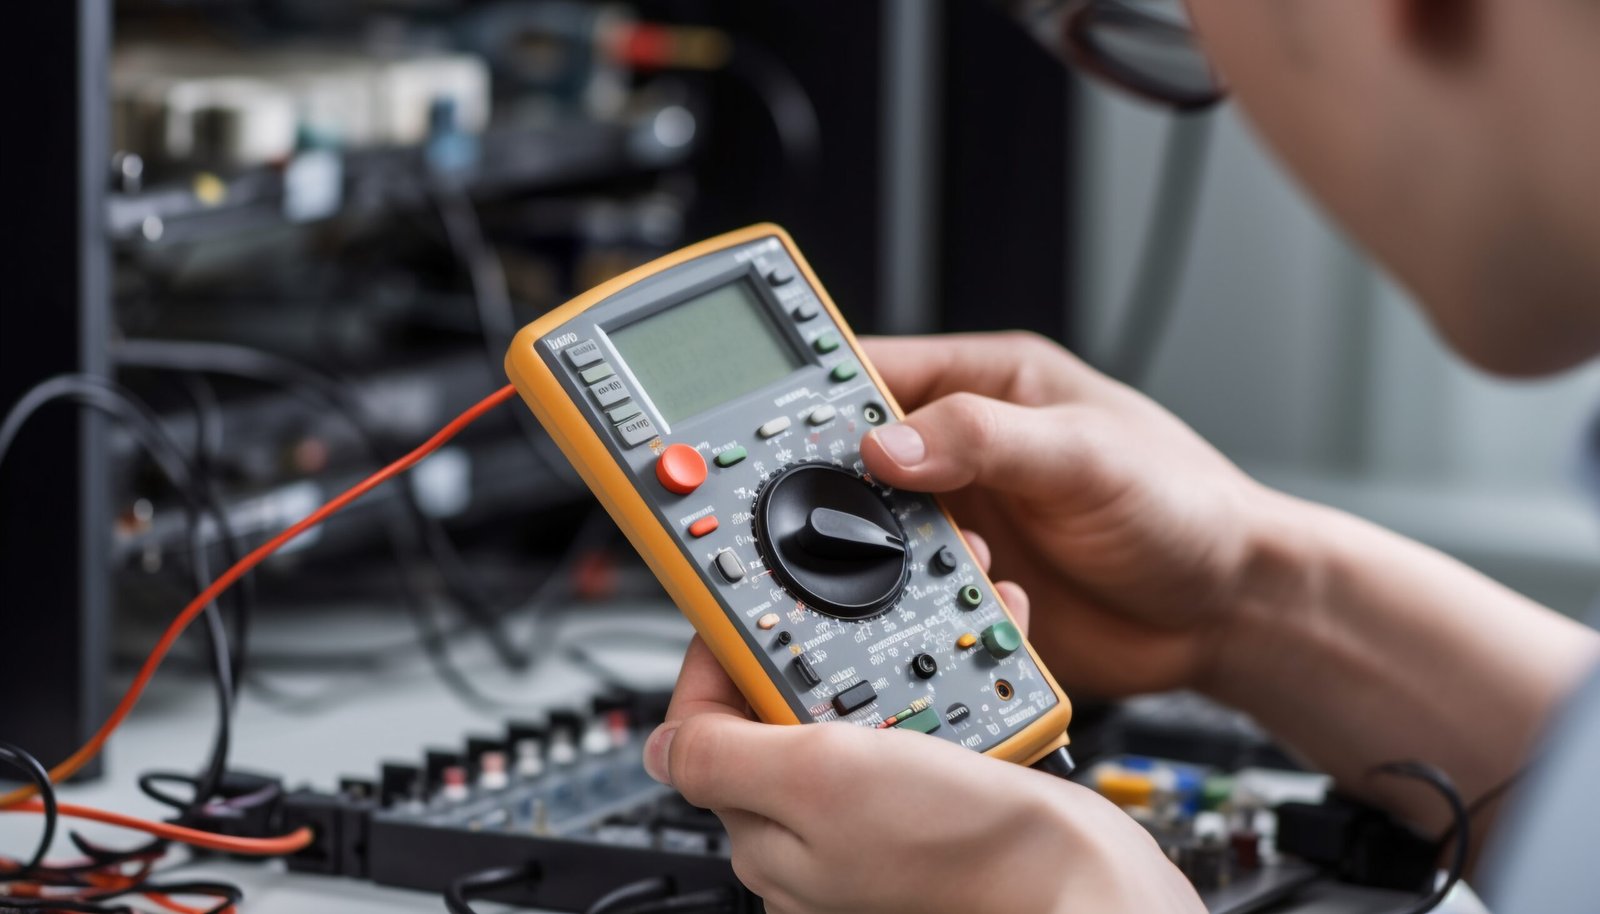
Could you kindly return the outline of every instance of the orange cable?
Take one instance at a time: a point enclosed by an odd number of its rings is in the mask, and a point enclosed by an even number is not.
[[[61,803],[58,807],[60,815],[89,820],[140,831],[171,841],[237,854],[260,856],[280,856],[294,853],[311,844],[315,837],[311,828],[303,827],[287,834],[271,838],[248,838],[228,836],[158,821],[147,820],[110,811],[75,804]],[[34,798],[4,809],[0,812],[43,813],[43,804]]]
[[[516,395],[515,387],[506,385],[468,409],[417,448],[353,486],[248,554],[224,572],[186,606],[163,634],[114,710],[97,732],[80,749],[48,771],[52,782],[60,782],[78,771],[101,750],[107,740],[137,703],[149,681],[179,636],[204,609],[238,580],[284,545],[338,512],[373,489],[415,465],[490,410]],[[0,796],[0,809],[14,806],[38,793],[37,786],[27,785]]]

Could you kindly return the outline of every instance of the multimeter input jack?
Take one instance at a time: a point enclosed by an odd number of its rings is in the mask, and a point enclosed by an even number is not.
[[[883,424],[887,417],[887,410],[882,406],[875,403],[870,403],[862,407],[861,413],[862,417],[868,424],[876,426]]]
[[[999,700],[1004,701],[1010,701],[1015,695],[1015,691],[1012,685],[1008,680],[1002,679],[997,679],[993,685],[994,693]]]

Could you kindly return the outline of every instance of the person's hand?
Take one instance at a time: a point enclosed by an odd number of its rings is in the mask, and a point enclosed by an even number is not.
[[[943,914],[1063,912],[1106,914],[1200,914],[1205,907],[1144,828],[1087,788],[973,752],[936,737],[900,730],[867,729],[840,722],[793,726],[767,725],[750,720],[746,703],[706,646],[696,637],[688,651],[667,719],[646,744],[645,763],[654,777],[677,788],[689,802],[716,812],[731,836],[733,869],[743,883],[762,898],[769,914]]]
[[[1247,605],[1269,603],[1263,591],[1275,587],[1286,540],[1275,536],[1292,501],[1256,484],[1167,411],[1135,391],[1099,374],[1053,342],[1029,333],[866,339],[867,352],[908,415],[904,421],[875,429],[862,440],[863,461],[876,480],[897,488],[942,493],[957,520],[987,538],[997,572],[1020,583],[1035,607],[1032,641],[1064,686],[1106,696],[1200,684],[1215,670],[1216,652]]]

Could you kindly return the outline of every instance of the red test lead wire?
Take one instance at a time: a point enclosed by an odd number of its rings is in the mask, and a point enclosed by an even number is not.
[[[95,821],[119,827],[141,831],[170,841],[237,854],[257,856],[280,856],[294,853],[310,845],[315,838],[310,827],[303,827],[284,835],[271,838],[248,838],[228,836],[167,823],[142,819],[96,808],[61,802],[58,807],[62,816]],[[36,800],[29,800],[0,811],[15,813],[43,813],[43,804]]]
[[[179,636],[203,610],[243,576],[287,543],[331,517],[373,489],[412,467],[453,438],[487,412],[515,396],[515,388],[508,384],[468,409],[417,448],[350,488],[248,554],[214,580],[212,584],[192,600],[167,628],[114,710],[97,732],[79,749],[49,771],[51,781],[59,783],[79,770],[101,750],[107,740],[137,703],[149,681]],[[28,785],[0,796],[0,808],[15,806],[37,794],[37,787]]]

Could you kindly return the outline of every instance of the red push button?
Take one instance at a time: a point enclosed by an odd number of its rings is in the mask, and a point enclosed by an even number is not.
[[[697,538],[703,537],[717,530],[719,525],[718,519],[714,515],[701,518],[692,523],[688,528],[690,535]]]
[[[661,484],[669,491],[682,495],[690,494],[707,479],[707,466],[703,457],[695,448],[679,443],[668,446],[659,456],[656,466],[656,474]]]

